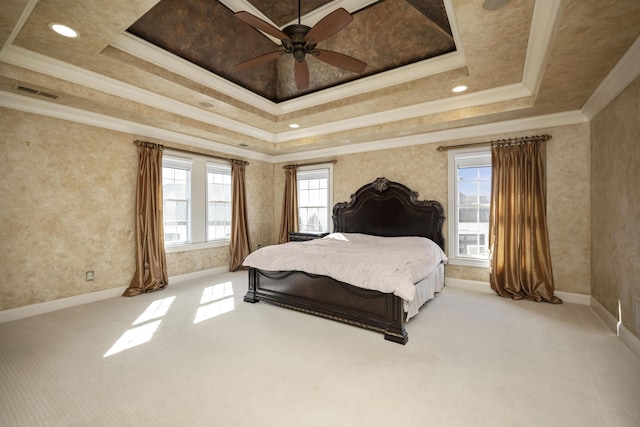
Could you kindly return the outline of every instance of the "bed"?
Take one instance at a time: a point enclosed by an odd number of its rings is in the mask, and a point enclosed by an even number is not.
[[[387,340],[405,345],[409,341],[404,322],[417,313],[417,309],[442,289],[444,282],[444,239],[441,231],[444,218],[442,205],[438,201],[418,200],[418,194],[402,184],[378,177],[375,181],[360,188],[351,197],[351,201],[336,204],[333,209],[333,219],[334,231],[328,238],[360,236],[409,238],[421,237],[429,239],[443,256],[431,272],[415,284],[415,297],[410,302],[393,292],[374,290],[344,282],[325,275],[294,270],[274,271],[262,268],[252,259],[259,255],[250,254],[244,264],[248,267],[249,283],[244,301],[249,303],[264,302],[341,322],[382,333]],[[276,246],[292,248],[286,245],[309,245],[317,242],[294,242]],[[270,250],[280,250],[275,246]]]

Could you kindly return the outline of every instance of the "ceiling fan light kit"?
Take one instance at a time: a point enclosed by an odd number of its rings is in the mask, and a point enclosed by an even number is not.
[[[250,59],[235,66],[236,70],[244,70],[276,59],[283,54],[291,54],[295,60],[294,67],[294,76],[297,90],[306,90],[309,86],[309,70],[305,55],[311,55],[328,64],[354,72],[361,73],[366,69],[367,64],[357,59],[337,52],[316,48],[317,43],[322,41],[340,31],[353,21],[353,17],[344,8],[340,8],[325,16],[313,28],[300,23],[300,4],[298,10],[298,24],[292,24],[281,30],[267,22],[245,11],[235,13],[236,17],[254,28],[279,39],[282,43],[279,50]]]

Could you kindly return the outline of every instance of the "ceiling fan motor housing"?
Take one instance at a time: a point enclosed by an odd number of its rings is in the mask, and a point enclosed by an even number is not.
[[[311,27],[300,24],[294,24],[286,27],[282,30],[291,40],[282,40],[283,46],[287,53],[291,53],[294,57],[296,61],[301,62],[305,59],[305,55],[312,52],[316,45],[313,41],[309,41],[305,40],[307,34],[311,29]]]

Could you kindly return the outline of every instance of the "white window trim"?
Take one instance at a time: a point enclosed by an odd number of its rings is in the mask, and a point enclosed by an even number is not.
[[[327,217],[328,225],[328,232],[331,232],[333,228],[333,223],[332,212],[334,204],[333,191],[333,162],[324,163],[297,167],[297,171],[302,171],[320,169],[329,169],[328,176],[328,207],[328,219]]]
[[[189,242],[185,243],[165,244],[165,253],[175,253],[229,246],[230,242],[229,239],[225,239],[206,241],[206,205],[207,207],[206,194],[207,186],[206,175],[207,171],[206,166],[207,163],[217,163],[209,157],[195,154],[191,155],[185,155],[184,153],[165,149],[162,155],[170,158],[166,160],[191,161],[190,192],[191,201],[190,212],[190,229]]]
[[[230,245],[230,238],[225,238],[209,239],[208,232],[207,228],[208,228],[208,199],[207,188],[206,188],[208,180],[207,174],[211,172],[216,173],[222,175],[226,175],[228,171],[230,179],[232,175],[230,165],[217,162],[207,161],[205,165],[205,215],[204,219],[205,235],[205,242],[225,242]],[[234,190],[231,188],[231,192]]]
[[[193,167],[193,163],[192,159],[188,158],[171,155],[167,155],[163,152],[162,167],[165,167],[177,169],[183,169],[189,171],[188,199],[188,215],[191,216],[192,206],[192,189],[191,184]],[[165,248],[170,247],[177,247],[185,245],[191,241],[192,229],[191,219],[189,219],[187,229],[187,242],[175,242],[165,243]],[[164,193],[163,198],[164,200]]]
[[[449,241],[448,250],[448,263],[452,265],[457,265],[488,268],[491,261],[482,259],[466,257],[455,257],[458,242],[457,237],[458,211],[456,207],[457,182],[456,175],[456,157],[465,157],[472,158],[481,155],[490,155],[491,151],[490,148],[484,147],[482,148],[474,148],[451,150],[448,151],[448,201],[449,211],[451,220],[447,221],[448,225],[448,237]]]

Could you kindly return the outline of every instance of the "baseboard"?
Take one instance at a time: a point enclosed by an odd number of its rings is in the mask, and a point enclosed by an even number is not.
[[[229,271],[229,266],[224,266],[215,268],[187,273],[181,275],[171,276],[169,279],[169,283],[172,285],[176,284],[180,284],[190,280],[198,279],[210,276],[221,274]]]
[[[564,301],[562,302],[584,305],[589,305],[620,338],[627,347],[640,359],[640,340],[622,324],[618,324],[618,320],[610,313],[596,300],[590,295],[570,293],[559,291],[553,293]],[[495,293],[490,287],[488,282],[477,281],[447,277],[444,282],[448,286],[486,293]]]
[[[0,311],[0,323],[3,323],[28,317],[34,316],[67,308],[99,301],[120,296],[125,291],[127,287],[123,287],[113,288],[70,297],[62,298],[54,300]]]
[[[490,287],[489,283],[487,282],[471,280],[455,278],[445,277],[445,286],[465,289],[479,292],[496,294]]]
[[[619,323],[617,318],[610,313],[607,309],[598,302],[595,298],[591,297],[591,301],[590,306],[600,317],[611,330],[618,335],[625,345],[640,359],[640,340],[632,333],[623,324]]]
[[[113,288],[55,300],[0,311],[0,323],[3,323],[24,318],[47,313],[84,304],[91,303],[107,299],[121,296],[127,287],[123,287]],[[229,267],[225,266],[169,277],[169,281],[170,285],[177,285],[192,280],[228,272]]]
[[[470,280],[454,278],[447,278],[445,280],[445,284],[449,286],[488,293],[495,293],[491,288],[488,282]],[[585,305],[589,305],[591,301],[591,295],[571,293],[559,291],[555,291],[554,295],[562,299],[564,303],[569,303]]]

